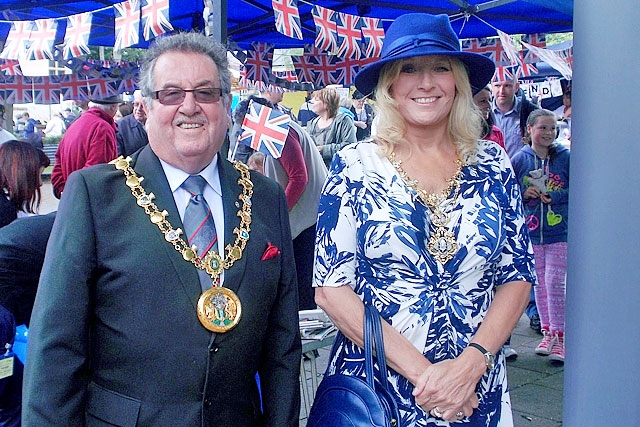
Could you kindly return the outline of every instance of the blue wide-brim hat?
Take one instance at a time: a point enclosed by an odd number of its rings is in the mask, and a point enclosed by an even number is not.
[[[389,27],[385,35],[380,60],[362,69],[355,77],[355,87],[364,94],[371,94],[377,85],[380,72],[384,65],[390,62],[410,57],[439,55],[456,58],[466,65],[472,90],[475,93],[485,86],[493,77],[495,70],[495,63],[490,59],[482,55],[461,50],[459,39],[453,30],[447,15],[434,15],[423,13],[412,13],[399,16]]]

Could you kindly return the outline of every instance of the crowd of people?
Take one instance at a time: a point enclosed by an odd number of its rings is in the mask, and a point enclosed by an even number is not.
[[[13,374],[0,380],[0,425],[176,425],[195,425],[298,426],[301,346],[297,311],[321,307],[345,338],[331,353],[326,374],[364,376],[363,325],[365,306],[374,306],[381,318],[391,390],[400,410],[399,426],[443,426],[462,421],[475,425],[512,426],[506,365],[517,353],[510,345],[510,334],[524,312],[542,338],[534,353],[563,364],[569,184],[569,149],[559,142],[559,130],[571,122],[570,85],[567,89],[561,116],[526,99],[517,80],[495,80],[495,64],[485,56],[463,51],[446,15],[414,13],[398,17],[387,30],[381,57],[357,73],[354,89],[328,86],[308,93],[297,111],[285,105],[282,91],[266,91],[247,96],[231,111],[231,80],[224,46],[196,32],[159,38],[148,50],[141,66],[139,88],[126,103],[121,95],[88,101],[77,115],[65,110],[47,123],[44,134],[61,136],[50,178],[59,209],[51,215],[39,215],[41,176],[50,161],[29,135],[37,127],[25,113],[23,134],[0,141],[0,185],[3,191],[0,230],[0,336],[10,357],[16,325],[29,326],[28,363],[15,359]],[[281,155],[277,158],[238,142],[250,103],[263,105],[291,117]],[[27,263],[12,262],[22,252]]]

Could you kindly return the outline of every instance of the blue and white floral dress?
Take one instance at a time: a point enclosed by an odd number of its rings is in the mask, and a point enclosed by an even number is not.
[[[455,358],[466,348],[484,318],[498,286],[513,281],[534,282],[533,253],[524,221],[519,187],[505,152],[494,142],[478,141],[477,163],[463,166],[458,199],[448,207],[450,221],[447,226],[454,231],[459,248],[455,256],[443,265],[437,262],[427,249],[430,232],[429,210],[420,201],[415,191],[408,187],[394,167],[373,142],[349,145],[336,154],[320,199],[314,271],[314,286],[351,286],[366,304],[374,305],[385,319],[415,345],[432,362]],[[475,426],[509,426],[513,424],[506,375],[505,358],[499,353],[494,371],[484,375],[478,386],[480,405],[471,417],[459,422]],[[396,395],[401,413],[401,426],[448,426],[449,422],[434,418],[417,406],[411,394],[413,386],[403,377],[390,370],[389,380]],[[328,375],[339,372],[363,377],[363,351],[346,339],[329,362]]]

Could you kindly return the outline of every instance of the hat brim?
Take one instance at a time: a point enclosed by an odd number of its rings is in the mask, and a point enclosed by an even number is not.
[[[124,102],[121,97],[112,97],[103,99],[90,100],[90,101],[96,104],[120,104]]]
[[[382,69],[387,63],[402,59],[423,56],[433,56],[438,55],[455,58],[464,63],[467,68],[470,83],[473,93],[475,94],[490,82],[495,72],[495,65],[493,61],[487,57],[475,53],[469,52],[433,51],[431,48],[428,53],[421,54],[415,50],[407,53],[385,58],[367,66],[358,72],[353,83],[362,94],[371,95],[378,83],[380,73]]]

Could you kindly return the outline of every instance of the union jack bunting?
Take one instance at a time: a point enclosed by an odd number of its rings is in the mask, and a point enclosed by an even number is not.
[[[116,95],[118,95],[118,89],[119,83],[117,80],[95,79],[88,79],[86,83],[89,89],[89,97],[92,99],[101,99]]]
[[[25,44],[27,48],[26,54],[26,58],[30,60],[54,59],[53,51],[58,23],[56,19],[50,18],[52,19],[41,19],[32,22],[32,30],[29,36],[29,40],[25,41]]]
[[[520,54],[512,40],[510,36],[502,31],[498,30],[499,37],[506,55],[512,65],[516,65],[520,64],[521,60]]]
[[[565,79],[570,80],[572,79],[572,70],[567,60],[562,57],[559,53],[555,51],[550,49],[541,48],[522,42],[524,47],[530,50],[542,60],[561,73]]]
[[[496,66],[496,70],[493,77],[492,81],[497,82],[515,80],[517,77],[517,72],[519,67],[513,66]]]
[[[315,44],[318,48],[331,53],[335,53],[337,46],[337,36],[335,11],[320,6],[314,5],[312,9],[313,18],[316,28],[316,35]]]
[[[0,58],[7,59],[21,59],[26,57],[27,47],[25,42],[29,40],[33,25],[33,21],[16,21],[12,22],[10,31],[5,42],[3,50],[0,53]]]
[[[314,63],[311,58],[316,55],[321,54],[321,51],[312,45],[305,45],[304,54],[300,56],[292,56],[292,60],[297,76],[299,82],[313,83],[315,76],[313,72]]]
[[[480,54],[490,59],[497,65],[512,65],[505,53],[501,42],[498,37],[493,37],[491,38],[484,38],[466,39],[462,40],[461,45],[462,50]]]
[[[538,70],[536,66],[532,63],[523,63],[519,66],[519,70],[516,74],[520,77],[529,77],[538,73]]]
[[[35,77],[31,77],[30,80],[32,87],[32,102],[36,104],[60,104],[60,89],[58,76],[53,76]]]
[[[337,44],[337,50],[336,55],[342,58],[360,59],[361,55],[361,50],[360,46],[362,38],[361,32],[362,20],[360,17],[353,15],[340,12],[336,14]]]
[[[274,76],[287,81],[290,82],[298,82],[298,77],[295,71],[276,71],[278,72],[273,72]]]
[[[289,37],[302,40],[303,39],[299,14],[297,4],[297,0],[272,0],[272,6],[274,11],[275,23],[277,31]]]
[[[89,100],[89,87],[86,78],[79,77],[75,74],[60,75],[60,90],[63,97],[68,100]]]
[[[169,0],[142,0],[141,15],[143,23],[143,36],[145,40],[150,40],[174,29],[169,18],[169,7],[170,5]]]
[[[291,119],[289,115],[263,105],[251,101],[248,106],[247,112],[242,123],[242,132],[239,138],[240,142],[256,150],[276,158],[280,157],[288,134],[289,126]]]
[[[126,47],[133,46],[139,42],[140,15],[139,0],[128,0],[114,5],[115,21],[115,38],[114,50],[120,50]]]
[[[247,57],[244,66],[247,80],[251,80],[258,82],[268,83],[270,81],[272,52],[274,45],[267,43],[253,42],[252,45],[253,49],[247,51]]]
[[[336,63],[338,59],[335,55],[331,55],[324,53],[319,53],[319,54],[310,58],[310,59],[313,64],[314,83],[317,87],[321,87],[332,84],[338,84],[338,82],[333,74],[336,70]]]
[[[29,77],[21,76],[5,76],[0,93],[4,103],[7,104],[13,104],[32,103],[33,99],[31,79]]]
[[[347,85],[353,84],[356,75],[360,68],[361,61],[356,59],[347,58],[343,58],[336,61],[334,65],[335,71],[331,72],[332,76],[332,80],[340,84]]]
[[[569,48],[562,50],[558,51],[559,56],[566,61],[569,65],[572,70],[573,66],[573,47],[569,47]]]
[[[523,35],[521,41],[523,42],[537,47],[544,48],[546,47],[546,35],[542,33]],[[536,55],[528,49],[522,49],[521,53],[523,57],[523,63],[536,63],[541,61]]]
[[[93,14],[89,12],[68,16],[67,19],[67,24],[63,47],[62,48],[64,59],[81,56],[90,53],[88,43],[91,27]]]
[[[377,58],[380,56],[385,34],[381,20],[377,18],[362,17],[361,29],[363,44],[362,49],[365,58]]]
[[[118,81],[118,85],[117,92],[120,93],[128,92],[132,92],[137,89],[139,89],[139,87],[137,83],[137,79],[130,78],[128,79],[123,79]]]
[[[0,59],[0,69],[3,75],[9,76],[16,75],[22,75],[22,71],[18,60],[6,59]]]

